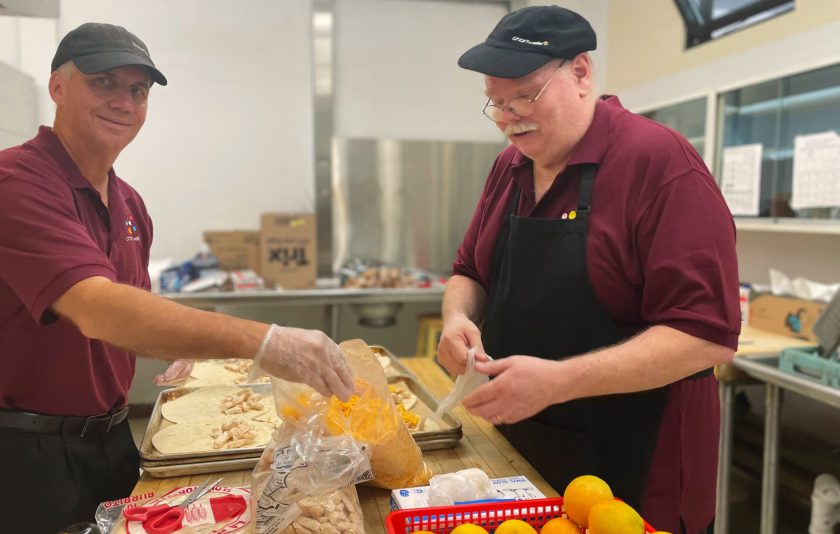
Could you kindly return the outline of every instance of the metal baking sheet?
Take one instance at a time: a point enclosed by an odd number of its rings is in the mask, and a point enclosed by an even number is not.
[[[204,387],[180,387],[161,391],[156,401],[139,449],[141,460],[153,462],[164,462],[168,464],[203,462],[216,462],[229,459],[258,458],[266,445],[203,452],[176,454],[163,454],[152,445],[152,436],[161,429],[174,424],[164,419],[161,413],[161,405]],[[259,383],[258,384],[236,385],[232,384],[232,387],[249,388],[253,391],[273,399],[270,383]]]
[[[228,459],[187,463],[170,463],[148,462],[141,459],[140,466],[144,472],[155,478],[161,478],[199,474],[215,473],[219,472],[241,470],[252,470],[256,465],[260,457],[252,457],[250,458]]]
[[[414,376],[400,361],[392,352],[383,346],[375,345],[371,345],[370,348],[377,356],[383,356],[389,358],[391,370],[385,368],[386,376],[389,378],[396,376]]]
[[[163,427],[173,424],[165,420],[160,413],[162,404],[199,389],[201,387],[180,387],[161,391],[156,401],[140,446],[141,467],[156,476],[172,476],[210,472],[208,465],[220,468],[230,465],[227,469],[245,469],[253,467],[263,451],[264,446],[180,454],[163,454],[155,449],[151,440],[153,435]],[[399,360],[394,354],[384,347],[375,345],[370,347],[376,355],[389,357],[393,371],[388,378],[389,382],[404,380],[410,389],[419,399],[412,411],[429,418],[437,408],[438,402],[431,394]],[[449,412],[445,412],[442,418],[436,421],[442,427],[438,430],[410,432],[422,450],[433,450],[455,446],[463,435],[461,422]],[[271,396],[271,383],[259,383],[257,384],[235,384],[239,388],[250,387],[254,392]]]
[[[422,450],[424,442],[441,441],[452,443],[448,446],[454,446],[463,435],[461,422],[449,412],[444,412],[440,419],[435,419],[440,428],[436,430],[429,430],[411,431],[411,434]],[[400,381],[405,382],[407,386],[417,397],[418,401],[411,411],[424,417],[431,417],[437,408],[438,402],[425,387],[421,385],[413,375],[400,375],[389,378],[389,383]]]
[[[410,389],[418,398],[418,405],[411,410],[425,417],[431,416],[437,408],[438,401],[418,380],[416,376],[406,367],[401,362],[392,352],[383,346],[371,345],[371,349],[377,356],[385,356],[389,358],[392,369],[391,373],[385,372],[390,384],[403,379]],[[433,450],[450,447],[454,447],[463,435],[461,422],[449,412],[444,412],[442,419],[437,421],[441,426],[439,430],[410,432],[422,450]]]

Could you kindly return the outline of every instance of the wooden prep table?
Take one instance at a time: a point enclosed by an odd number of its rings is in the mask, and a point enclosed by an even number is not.
[[[454,448],[424,452],[424,460],[435,474],[453,472],[464,468],[477,467],[482,469],[492,478],[524,475],[547,497],[554,497],[559,495],[489,422],[473,417],[460,406],[451,411],[462,423],[463,437]],[[222,486],[242,486],[250,483],[251,470],[166,478],[155,478],[143,473],[131,495],[153,494],[161,495],[173,488],[201,484],[209,478],[223,477]],[[366,486],[356,486],[364,517],[364,533],[369,534],[385,533],[384,521],[390,510],[390,491]],[[443,398],[451,389],[453,384],[451,380],[431,358],[402,358],[401,361],[436,398]]]

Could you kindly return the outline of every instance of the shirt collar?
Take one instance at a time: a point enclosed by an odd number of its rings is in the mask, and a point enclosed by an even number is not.
[[[568,162],[567,166],[590,163],[599,164],[603,161],[606,153],[609,131],[611,130],[614,117],[617,112],[625,111],[617,96],[605,95],[598,98],[596,104],[592,122],[584,135],[573,150]],[[514,176],[518,175],[517,169],[520,168],[524,171],[531,171],[533,162],[526,156],[517,150],[516,154],[512,159],[511,163],[514,170]]]
[[[81,172],[51,127],[41,125],[35,140],[66,172],[65,176],[71,186],[77,189],[89,189],[93,190],[93,186]],[[112,168],[108,170],[109,178],[109,190],[115,176]]]

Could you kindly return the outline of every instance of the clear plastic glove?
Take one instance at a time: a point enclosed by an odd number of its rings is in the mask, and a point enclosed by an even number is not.
[[[163,374],[156,375],[153,379],[154,384],[162,386],[167,386],[176,385],[186,380],[190,375],[194,365],[194,360],[183,359],[179,359],[172,362]]]
[[[327,335],[320,331],[277,326],[273,324],[268,330],[254,359],[254,363],[248,377],[250,383],[263,372],[289,381],[308,384],[326,398],[335,395],[342,401],[347,401],[354,392],[354,374],[348,364],[345,356],[336,344]]]
[[[489,376],[476,371],[475,367],[477,347],[471,347],[467,353],[467,361],[465,373],[457,376],[453,390],[444,398],[440,401],[434,415],[435,418],[440,418],[444,412],[449,410],[457,406],[463,398],[483,384],[488,382]]]

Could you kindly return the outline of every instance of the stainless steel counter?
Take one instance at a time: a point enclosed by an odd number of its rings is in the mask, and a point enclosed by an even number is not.
[[[344,289],[338,288],[302,290],[269,290],[249,292],[211,292],[188,294],[183,293],[167,294],[162,295],[181,304],[196,308],[215,311],[218,307],[229,306],[244,306],[248,307],[271,306],[324,306],[330,330],[326,332],[334,339],[340,339],[339,325],[342,305],[354,305],[361,316],[367,314],[373,317],[381,317],[386,316],[402,303],[437,303],[442,302],[444,287],[434,287],[419,289],[414,288],[396,289],[375,288],[371,289]]]

